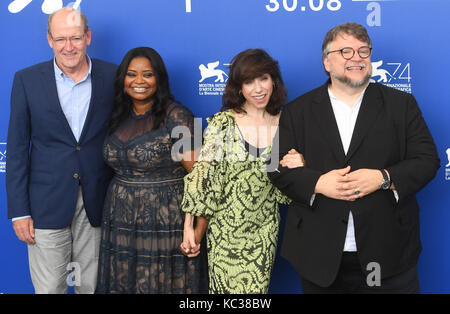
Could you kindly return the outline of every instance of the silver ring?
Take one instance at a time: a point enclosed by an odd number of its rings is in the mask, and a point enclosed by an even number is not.
[[[357,188],[354,190],[354,194],[356,195],[359,195],[361,191]]]

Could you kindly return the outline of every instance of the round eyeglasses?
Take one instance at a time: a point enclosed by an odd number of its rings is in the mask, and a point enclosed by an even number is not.
[[[347,60],[349,60],[354,57],[355,51],[352,47],[344,47],[344,48],[337,50],[327,52],[327,55],[334,52],[340,52],[343,58]],[[364,59],[368,58],[371,55],[372,47],[366,46],[362,46],[364,47],[360,47],[357,51],[359,56]]]

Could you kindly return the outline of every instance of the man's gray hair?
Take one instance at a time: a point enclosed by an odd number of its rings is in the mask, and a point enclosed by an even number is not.
[[[368,34],[366,29],[362,25],[355,23],[351,22],[349,23],[341,24],[328,31],[324,39],[322,46],[322,59],[326,58],[327,56],[329,45],[338,35],[343,33],[354,37],[360,41],[367,43],[369,47],[373,47],[372,46],[371,40]]]
[[[48,19],[47,20],[47,31],[50,36],[52,36],[51,31],[51,23],[53,18],[55,14],[62,10],[73,11],[73,14],[77,14],[79,18],[80,19],[74,19],[75,21],[79,21],[82,26],[83,26],[84,32],[85,33],[87,33],[89,29],[87,17],[78,9],[75,9],[71,7],[65,7],[61,9],[56,11],[49,15]]]

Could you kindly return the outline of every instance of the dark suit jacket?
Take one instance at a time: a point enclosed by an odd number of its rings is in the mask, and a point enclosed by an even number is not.
[[[14,79],[11,98],[11,106],[7,145],[6,182],[9,218],[29,215],[33,218],[35,228],[44,229],[59,229],[68,226],[72,222],[80,183],[82,187],[84,204],[90,223],[94,226],[100,226],[102,208],[107,186],[111,177],[111,170],[104,164],[102,150],[107,124],[112,108],[114,93],[114,80],[117,66],[92,58],[91,80],[92,84],[92,94],[88,112],[79,142],[77,142],[67,121],[58,99],[53,60],[36,65],[17,72]]]
[[[369,84],[364,95],[347,155],[345,155],[327,89],[328,83],[290,102],[282,113],[279,126],[280,158],[292,148],[303,154],[306,161],[306,167],[290,169],[279,166],[280,173],[274,172],[269,175],[276,186],[293,200],[288,210],[281,254],[291,262],[302,277],[324,287],[329,286],[335,279],[340,265],[346,234],[350,210],[354,218],[356,244],[363,272],[371,261],[381,265],[381,278],[385,278],[399,273],[416,264],[421,250],[419,230],[419,207],[414,195],[434,177],[439,166],[439,160],[434,142],[413,96],[376,83]],[[388,170],[399,194],[398,204],[391,190],[379,190],[354,202],[335,200],[318,194],[310,207],[310,200],[320,175],[334,169],[344,168],[349,165],[354,170],[363,168]]]

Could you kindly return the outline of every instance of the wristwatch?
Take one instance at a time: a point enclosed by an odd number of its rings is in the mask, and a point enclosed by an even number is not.
[[[386,170],[382,169],[380,169],[381,172],[383,176],[383,180],[381,184],[380,185],[380,189],[384,190],[388,190],[390,188],[391,184],[391,182],[387,174]]]

